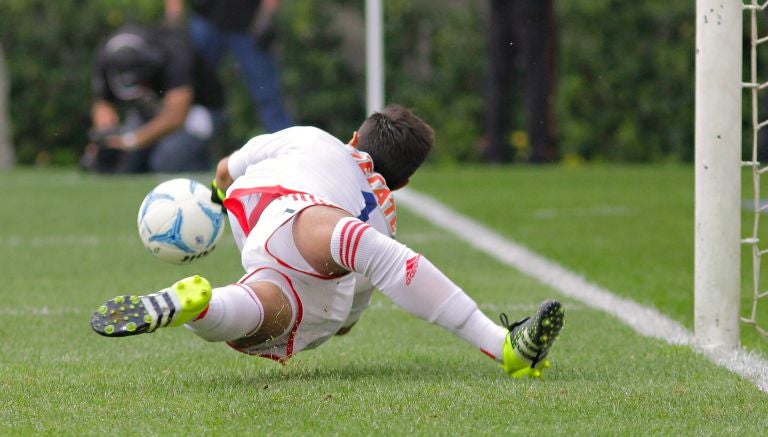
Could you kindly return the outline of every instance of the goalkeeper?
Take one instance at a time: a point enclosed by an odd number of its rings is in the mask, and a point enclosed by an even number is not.
[[[506,372],[515,377],[538,376],[550,363],[545,359],[563,324],[564,309],[554,300],[545,301],[534,315],[511,324],[502,313],[502,326],[492,322],[466,293],[423,256],[395,240],[396,210],[391,191],[403,187],[425,159],[433,144],[433,129],[404,107],[391,106],[367,118],[347,145],[322,130],[310,127],[295,127],[256,137],[218,164],[213,192],[229,213],[232,232],[240,253],[245,275],[236,282],[212,289],[207,280],[198,276],[182,279],[170,287],[145,296],[119,296],[108,301],[91,316],[92,328],[101,335],[114,337],[152,332],[161,327],[183,325],[207,341],[222,342],[243,353],[284,361],[301,350],[314,348],[335,335],[347,334],[368,306],[375,287],[399,307],[413,315],[447,329],[500,363]]]

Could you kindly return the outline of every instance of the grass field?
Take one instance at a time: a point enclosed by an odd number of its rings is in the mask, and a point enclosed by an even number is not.
[[[552,355],[554,364],[542,380],[510,380],[484,355],[437,328],[405,314],[379,295],[353,331],[314,350],[298,354],[286,365],[239,354],[222,345],[206,343],[182,329],[167,329],[150,336],[107,340],[89,331],[88,315],[99,303],[119,292],[146,292],[163,287],[184,276],[199,272],[218,285],[242,275],[234,244],[227,237],[214,254],[188,267],[165,265],[144,252],[136,234],[135,218],[142,196],[163,178],[158,176],[104,178],[67,171],[22,171],[0,174],[6,201],[0,211],[0,266],[4,288],[0,305],[0,435],[87,435],[98,434],[189,435],[464,435],[566,435],[762,435],[768,427],[768,396],[749,382],[707,361],[690,349],[642,337],[613,318],[566,298],[567,324]],[[599,166],[568,169],[557,167],[428,168],[414,179],[412,186],[622,296],[653,307],[692,329],[693,170],[683,166]],[[512,319],[530,312],[554,291],[485,255],[402,209],[399,222],[399,238],[427,256],[476,299],[483,310],[494,319],[504,310]],[[743,344],[768,356],[768,343],[743,326]],[[744,272],[750,271],[745,249]],[[745,301],[750,285],[744,280]]]

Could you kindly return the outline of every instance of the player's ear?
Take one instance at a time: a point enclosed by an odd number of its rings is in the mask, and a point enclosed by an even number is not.
[[[359,137],[357,131],[354,131],[351,139],[348,144],[353,146],[356,147],[358,146]]]

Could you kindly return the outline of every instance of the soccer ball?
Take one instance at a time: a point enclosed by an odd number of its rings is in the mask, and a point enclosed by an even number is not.
[[[145,247],[155,256],[164,261],[175,264],[189,263],[202,257],[213,251],[223,232],[225,219],[220,207],[211,201],[211,191],[205,186],[193,180],[185,178],[177,178],[162,183],[147,194],[140,207],[137,220],[139,235]]]

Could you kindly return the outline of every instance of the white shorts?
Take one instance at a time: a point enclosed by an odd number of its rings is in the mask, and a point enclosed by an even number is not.
[[[373,288],[364,277],[357,285],[357,274],[352,273],[341,277],[326,277],[312,269],[299,253],[293,240],[292,225],[297,214],[304,209],[317,205],[336,206],[331,203],[305,193],[273,194],[274,199],[270,200],[252,223],[251,229],[243,228],[243,212],[250,214],[262,199],[258,192],[251,191],[246,195],[235,198],[242,206],[242,213],[229,214],[232,230],[247,235],[241,251],[241,261],[247,273],[237,283],[266,281],[276,284],[292,302],[294,310],[294,320],[292,328],[283,336],[265,343],[249,344],[245,338],[228,344],[242,353],[282,360],[301,350],[316,347],[327,340],[342,328],[353,324],[369,304]],[[229,210],[232,203],[230,196],[227,200]]]

